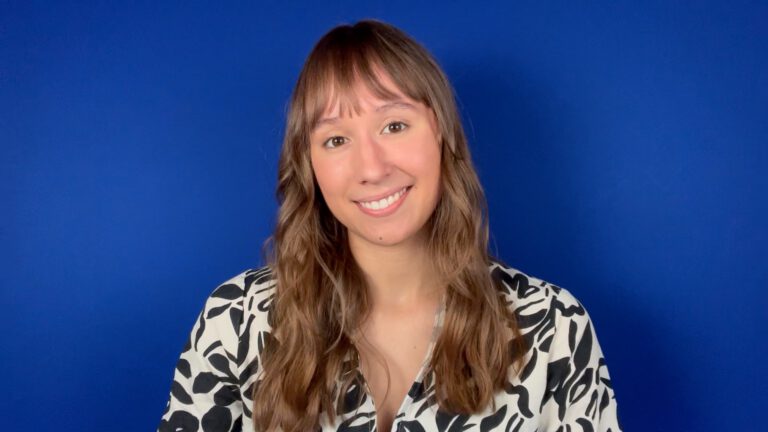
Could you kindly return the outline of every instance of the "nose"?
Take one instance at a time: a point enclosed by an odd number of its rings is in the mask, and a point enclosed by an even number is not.
[[[358,175],[358,178],[361,184],[374,184],[379,182],[391,174],[391,165],[388,158],[386,150],[376,138],[372,136],[364,136],[355,147],[356,152],[355,157],[353,162]]]

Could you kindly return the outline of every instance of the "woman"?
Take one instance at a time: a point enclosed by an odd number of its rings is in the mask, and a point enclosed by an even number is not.
[[[616,404],[608,373],[587,312],[569,292],[508,267],[488,257],[484,195],[474,171],[450,86],[439,66],[423,47],[396,28],[378,21],[363,21],[351,26],[337,26],[322,38],[309,55],[293,92],[279,167],[278,197],[281,204],[268,267],[244,272],[218,287],[207,301],[176,368],[170,399],[159,431],[286,431],[605,430],[618,431]]]

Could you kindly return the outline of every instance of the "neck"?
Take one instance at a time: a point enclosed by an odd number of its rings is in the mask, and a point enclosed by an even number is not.
[[[356,238],[350,237],[349,243],[352,254],[363,273],[367,282],[372,306],[374,309],[389,308],[393,307],[398,308],[409,307],[437,297],[442,293],[442,287],[427,250],[425,235],[420,235],[402,244],[391,246],[382,246],[369,243]]]

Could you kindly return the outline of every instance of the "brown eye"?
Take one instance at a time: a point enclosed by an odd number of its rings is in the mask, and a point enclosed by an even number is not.
[[[324,142],[323,146],[327,148],[335,148],[345,143],[345,138],[340,136],[335,136],[328,139],[328,140]]]
[[[385,126],[383,133],[387,134],[403,132],[401,131],[405,130],[408,126],[404,123],[399,121],[395,121],[390,123]]]

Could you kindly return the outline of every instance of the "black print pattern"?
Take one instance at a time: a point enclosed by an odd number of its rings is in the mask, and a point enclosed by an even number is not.
[[[496,404],[475,415],[456,415],[439,410],[434,395],[434,385],[425,386],[424,369],[420,371],[393,423],[392,431],[409,432],[499,431],[510,432],[554,431],[563,432],[620,431],[614,394],[605,361],[588,314],[579,302],[566,290],[494,262],[489,269],[494,279],[501,282],[508,305],[514,312],[528,347],[523,369],[519,375],[510,370],[508,384],[494,398]],[[244,272],[216,288],[206,302],[177,364],[168,402],[158,432],[249,432],[255,430],[251,419],[252,391],[259,378],[260,355],[271,336],[270,314],[275,282],[267,268]],[[322,431],[355,432],[376,432],[376,418],[374,406],[363,385],[354,385],[348,390],[344,409],[332,425],[323,414],[320,425]],[[440,310],[436,316],[435,335],[440,331],[444,311]]]

